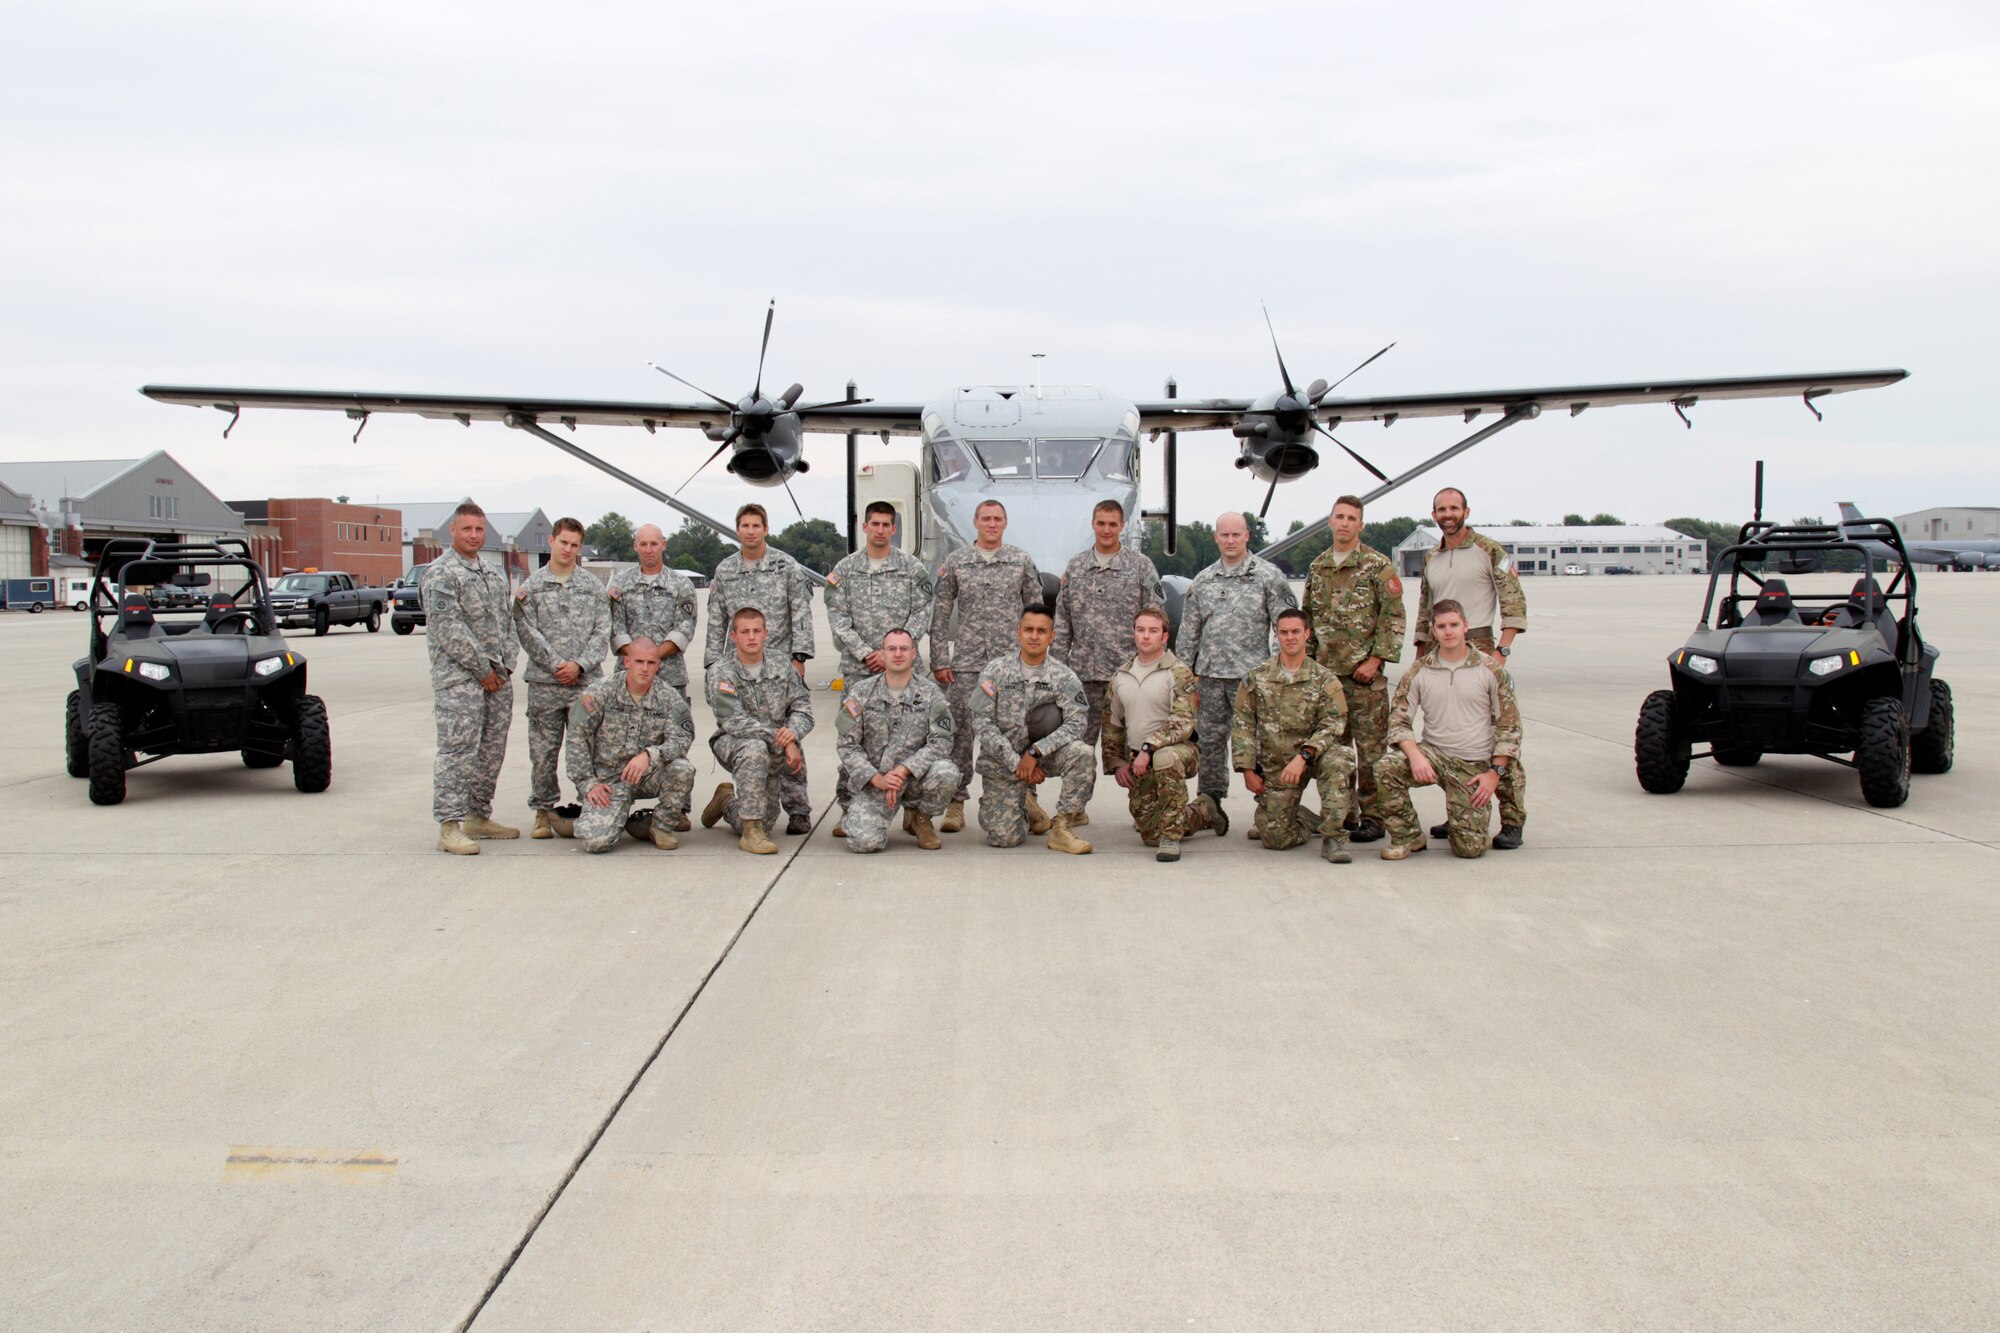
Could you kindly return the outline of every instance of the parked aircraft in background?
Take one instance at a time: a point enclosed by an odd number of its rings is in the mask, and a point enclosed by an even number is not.
[[[1911,559],[1916,562],[1961,570],[1983,569],[2000,570],[2000,540],[1969,540],[1958,541],[1924,540],[1904,532],[1904,543]],[[1853,502],[1838,502],[1843,526],[1867,521]],[[1863,541],[1872,558],[1889,560],[1891,551],[1884,543]]]

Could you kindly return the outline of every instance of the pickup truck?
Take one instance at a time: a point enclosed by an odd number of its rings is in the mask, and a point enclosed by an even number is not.
[[[281,628],[311,626],[316,635],[325,635],[334,624],[365,624],[370,633],[379,631],[388,595],[387,589],[358,587],[350,575],[336,571],[310,571],[285,575],[269,586],[270,607]]]
[[[430,565],[426,562],[412,566],[391,589],[392,610],[391,623],[393,631],[399,635],[408,635],[416,628],[426,625],[426,618],[421,599],[420,582]]]

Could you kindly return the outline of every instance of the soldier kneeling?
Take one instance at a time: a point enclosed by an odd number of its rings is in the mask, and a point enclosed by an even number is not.
[[[660,665],[659,646],[648,637],[632,639],[625,654],[623,671],[592,684],[571,708],[566,756],[569,775],[579,791],[582,804],[573,831],[586,852],[605,852],[615,845],[624,829],[635,798],[661,797],[653,818],[650,840],[664,850],[677,848],[672,811],[686,807],[696,771],[685,757],[694,739],[691,711],[674,688],[654,688]]]
[[[973,693],[972,709],[978,746],[976,766],[982,780],[979,820],[991,847],[1014,847],[1024,842],[1029,823],[1029,803],[1035,785],[1056,776],[1062,780],[1060,798],[1047,843],[1052,850],[1087,855],[1093,848],[1071,830],[1088,803],[1095,781],[1094,753],[1081,739],[1088,721],[1088,704],[1080,679],[1066,666],[1048,656],[1053,633],[1053,615],[1044,605],[1024,609],[1016,627],[1020,651],[987,662]]]
[[[1234,703],[1231,745],[1233,767],[1244,775],[1246,787],[1256,796],[1259,833],[1266,850],[1283,850],[1300,845],[1316,832],[1321,834],[1321,856],[1332,864],[1350,863],[1344,830],[1352,754],[1340,740],[1346,728],[1345,692],[1337,675],[1308,657],[1309,623],[1301,611],[1287,608],[1276,619],[1279,653],[1243,678]],[[1309,778],[1317,782],[1322,817],[1316,829],[1305,817],[1300,804]]]
[[[1129,809],[1146,844],[1157,848],[1156,861],[1172,863],[1180,858],[1180,842],[1189,834],[1208,827],[1225,836],[1229,823],[1218,802],[1204,794],[1191,803],[1187,799],[1187,779],[1197,773],[1199,752],[1194,740],[1199,706],[1198,680],[1193,672],[1166,648],[1167,622],[1164,610],[1148,605],[1136,612],[1133,622],[1134,657],[1115,669],[1109,683],[1103,745],[1104,771],[1130,792]]]
[[[780,784],[785,775],[802,775],[805,763],[799,740],[813,728],[809,694],[801,676],[787,663],[775,663],[765,659],[766,625],[763,612],[744,606],[730,618],[734,654],[720,661],[706,673],[706,694],[718,728],[709,741],[714,755],[734,780],[720,784],[702,814],[704,828],[725,820],[738,835],[740,849],[756,854],[773,854],[779,849],[766,834],[767,823],[778,807]]]
[[[959,771],[950,760],[954,726],[948,700],[940,686],[915,675],[915,642],[908,630],[892,628],[883,637],[878,647],[885,664],[882,673],[850,681],[838,721],[843,729],[837,747],[843,776],[850,793],[843,821],[849,851],[878,852],[885,848],[890,818],[900,807],[907,828],[922,849],[937,850],[942,844],[931,821],[942,815],[958,789]]]

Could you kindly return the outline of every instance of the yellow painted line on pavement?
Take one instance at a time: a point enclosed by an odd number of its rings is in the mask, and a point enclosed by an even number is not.
[[[225,1160],[224,1181],[320,1178],[347,1184],[386,1184],[394,1177],[399,1161],[393,1152],[377,1149],[310,1148],[263,1145],[232,1145]]]

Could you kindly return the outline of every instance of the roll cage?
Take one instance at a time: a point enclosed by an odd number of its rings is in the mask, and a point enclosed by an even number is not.
[[[113,538],[104,545],[94,566],[88,608],[92,621],[90,646],[93,665],[108,656],[111,634],[156,625],[168,636],[210,631],[217,605],[247,614],[246,632],[261,635],[273,633],[266,580],[261,566],[250,555],[247,539],[225,538],[199,543],[174,543],[141,538]],[[158,622],[149,601],[141,589],[169,583],[213,591],[173,619]]]

